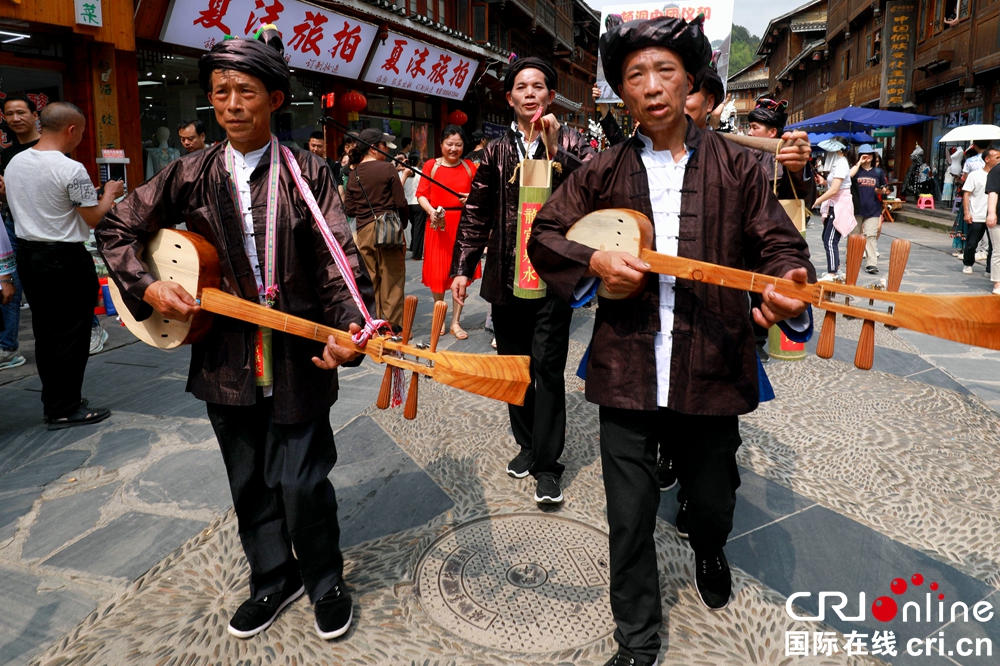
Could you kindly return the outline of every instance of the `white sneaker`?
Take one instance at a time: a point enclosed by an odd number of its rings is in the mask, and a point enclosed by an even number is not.
[[[108,339],[108,333],[101,326],[92,327],[91,336],[91,341],[89,353],[92,355],[100,352],[103,350],[104,344]]]
[[[978,261],[985,261],[987,257],[988,256],[986,252],[977,252],[975,255],[975,260]]]
[[[965,274],[969,275],[973,274],[973,267],[971,266],[964,266],[963,269],[963,274]]]
[[[996,282],[995,284],[994,282],[994,288],[992,292],[995,295],[1000,295],[1000,282]]]
[[[826,273],[817,279],[818,281],[827,282],[831,282],[836,280],[836,274],[832,273]]]
[[[23,365],[27,360],[15,350],[9,351],[0,350],[0,371],[15,368]]]

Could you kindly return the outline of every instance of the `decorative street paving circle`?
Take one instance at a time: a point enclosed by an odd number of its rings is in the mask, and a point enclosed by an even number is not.
[[[608,535],[577,521],[543,514],[508,514],[468,522],[438,539],[423,556],[416,572],[421,605],[437,624],[460,637],[480,645],[513,652],[540,653],[583,646],[610,635],[615,629],[609,603]]]

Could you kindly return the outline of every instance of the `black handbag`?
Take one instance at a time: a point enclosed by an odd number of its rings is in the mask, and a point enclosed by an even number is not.
[[[370,200],[360,179],[359,170],[355,168],[354,173],[372,212],[375,232],[375,246],[393,248],[405,246],[405,238],[401,220],[397,211],[393,209],[380,214],[376,214]]]

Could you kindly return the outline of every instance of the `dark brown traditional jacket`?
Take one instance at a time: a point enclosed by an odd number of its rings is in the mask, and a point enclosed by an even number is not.
[[[685,144],[692,152],[685,171],[679,226],[678,256],[780,276],[792,268],[805,267],[812,281],[816,278],[805,241],[786,216],[750,151],[711,133],[699,130],[689,121]],[[738,415],[754,410],[758,403],[757,359],[745,292],[679,279],[676,285],[668,407],[680,412],[701,415]],[[636,209],[653,220],[646,172],[640,157],[642,141],[636,137],[608,150],[571,175],[543,207],[535,221],[528,252],[535,267],[554,292],[567,301],[587,271],[593,250],[564,238],[570,226],[591,211],[608,208]],[[651,274],[645,290],[637,298],[599,301],[587,371],[586,399],[603,406],[639,410],[657,409],[655,338],[660,329],[658,276]]]
[[[509,182],[520,160],[514,131],[509,129],[503,137],[491,142],[485,149],[460,221],[453,257],[451,276],[463,275],[471,279],[488,243],[489,250],[482,282],[481,294],[485,300],[498,305],[504,304],[513,299],[513,285],[517,236],[517,212],[519,193],[518,179]],[[593,158],[597,154],[582,135],[574,130],[562,126],[559,133],[559,147],[555,160],[562,165],[562,173],[553,171],[553,191],[582,163]],[[544,147],[540,141],[535,159],[544,159]]]
[[[132,314],[140,320],[152,315],[153,309],[141,299],[154,279],[137,259],[149,238],[161,229],[186,222],[187,229],[205,237],[218,251],[223,276],[222,289],[254,303],[259,302],[256,281],[244,246],[243,225],[231,195],[229,175],[224,165],[224,142],[174,161],[114,207],[96,230],[99,249]],[[344,330],[351,324],[364,322],[285,164],[282,159],[278,194],[276,264],[279,289],[275,309]],[[216,315],[208,337],[193,345],[187,390],[206,402],[245,406],[255,404],[256,392],[252,367],[254,326]],[[274,418],[277,423],[297,423],[320,416],[337,399],[337,373],[315,368],[310,358],[321,355],[324,344],[273,332]],[[358,255],[327,165],[311,152],[291,149],[332,232],[344,249],[369,312],[374,312],[372,285]],[[267,150],[251,176],[250,183],[257,252],[264,274],[266,205],[270,154]]]

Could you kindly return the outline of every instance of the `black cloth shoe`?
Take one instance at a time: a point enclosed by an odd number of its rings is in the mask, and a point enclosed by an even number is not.
[[[684,499],[679,508],[675,520],[675,529],[678,536],[685,539],[689,538],[689,532],[687,508],[688,501]]]
[[[520,479],[527,476],[534,461],[532,452],[527,449],[521,449],[518,455],[509,462],[507,466],[507,472],[511,477]]]
[[[546,473],[538,475],[534,499],[537,503],[548,504],[558,504],[563,502],[563,495],[559,484],[559,480],[554,474]]]
[[[47,430],[52,431],[73,427],[98,423],[110,417],[112,412],[107,409],[85,407],[81,405],[75,412],[63,417],[55,418],[51,416],[47,417]]]
[[[668,458],[660,458],[656,474],[660,491],[664,492],[669,490],[675,486],[677,482],[677,476],[673,466],[672,460]]]
[[[315,628],[319,637],[325,640],[334,639],[346,633],[350,627],[353,617],[353,604],[350,596],[340,585],[336,585],[315,604]]]
[[[709,610],[720,611],[728,606],[732,591],[732,581],[730,567],[722,549],[704,558],[696,553],[696,586],[700,598]]]
[[[657,666],[658,660],[649,661],[632,655],[623,649],[620,649],[604,666]]]
[[[768,363],[770,359],[769,351],[768,353],[765,345],[757,345],[757,353],[762,363]]]
[[[300,597],[305,592],[301,581],[297,580],[286,585],[281,594],[268,595],[260,601],[249,599],[243,602],[232,617],[228,626],[228,633],[238,638],[249,638],[267,629],[285,607]]]
[[[866,272],[870,274],[878,274],[879,272],[878,268],[875,266],[869,266],[865,268]]]

